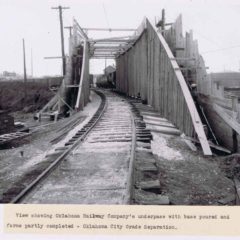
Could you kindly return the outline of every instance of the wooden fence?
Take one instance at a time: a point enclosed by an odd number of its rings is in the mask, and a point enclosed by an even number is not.
[[[142,99],[146,101],[150,105],[160,112],[162,116],[168,119],[172,122],[182,131],[187,135],[192,137],[196,133],[203,149],[204,155],[210,155],[212,154],[198,113],[186,82],[172,52],[163,36],[159,33],[157,33],[151,23],[146,19],[143,23],[142,29],[143,29],[135,43],[128,51],[119,56],[116,60],[117,69],[116,74],[116,86],[118,90],[131,96],[136,96],[140,94]]]

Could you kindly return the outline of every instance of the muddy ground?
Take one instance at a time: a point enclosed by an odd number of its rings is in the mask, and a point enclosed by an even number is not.
[[[227,205],[235,205],[235,187],[233,181],[233,174],[236,167],[235,162],[233,157],[221,157],[217,156],[211,157],[204,157],[200,149],[196,153],[190,150],[180,136],[174,136],[158,133],[154,134],[154,138],[161,138],[156,141],[160,141],[165,138],[165,143],[168,148],[165,150],[169,153],[174,152],[169,156],[173,156],[167,158],[163,153],[159,156],[155,154],[155,156],[159,170],[159,177],[161,186],[162,194],[165,194],[169,196],[171,204],[178,205],[223,205],[222,201]]]
[[[26,126],[32,127],[32,133],[29,137],[15,142],[8,147],[0,147],[0,198],[2,193],[6,191],[12,184],[18,180],[23,173],[25,173],[40,161],[43,160],[45,155],[50,152],[55,148],[59,146],[64,146],[64,139],[57,142],[52,143],[52,141],[62,134],[63,129],[68,130],[70,118],[60,119],[56,124],[48,119],[42,120],[42,122],[38,122],[33,119],[33,114],[29,113],[28,114],[21,112],[15,112],[16,120],[20,120],[28,125]],[[79,120],[79,124],[90,118],[96,110],[99,104],[99,99],[100,97],[95,94],[91,96],[91,101],[86,107],[86,111],[77,112],[71,117],[71,121],[75,119]],[[67,138],[68,134],[64,137]]]

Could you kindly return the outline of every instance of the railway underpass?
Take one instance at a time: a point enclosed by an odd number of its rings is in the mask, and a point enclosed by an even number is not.
[[[194,97],[194,83],[202,90],[206,72],[204,63],[191,32],[182,37],[181,15],[168,31],[162,26],[155,27],[145,18],[140,26],[129,36],[100,39],[90,39],[75,19],[73,25],[73,33],[70,39],[70,49],[65,78],[58,92],[38,113],[39,120],[54,113],[55,121],[61,113],[69,113],[71,117],[55,123],[52,130],[55,134],[49,135],[45,145],[52,144],[51,148],[46,145],[37,157],[33,155],[26,160],[20,157],[22,166],[17,170],[13,180],[10,176],[2,181],[6,187],[1,189],[2,203],[68,203],[107,204],[136,204],[157,205],[180,204],[211,205],[234,204],[238,197],[235,193],[235,184],[228,178],[223,176],[216,160],[212,155],[220,152],[225,154],[230,152],[214,142],[215,136]],[[101,89],[90,89],[89,78],[89,59],[116,59],[116,88],[113,92]],[[9,167],[3,162],[3,178],[8,176]],[[208,172],[210,166],[213,170],[213,174]],[[178,194],[179,187],[183,192]],[[197,170],[197,174],[190,173]],[[190,178],[191,185],[187,184]],[[206,181],[210,186],[206,187]]]

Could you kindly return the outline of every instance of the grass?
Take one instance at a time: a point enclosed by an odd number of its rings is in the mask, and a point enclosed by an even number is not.
[[[10,111],[10,112],[23,110],[26,112],[32,112],[36,111],[41,108],[53,97],[53,93],[49,90],[47,85],[45,83],[37,82],[29,82],[26,84],[26,88],[27,96],[25,100],[24,97],[24,83],[15,81],[14,82],[4,81],[5,82],[0,82],[0,109]],[[36,102],[36,95],[38,95],[39,93],[39,98]]]

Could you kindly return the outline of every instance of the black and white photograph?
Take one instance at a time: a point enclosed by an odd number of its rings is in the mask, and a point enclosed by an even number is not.
[[[240,33],[239,29],[240,15],[240,2],[235,0],[228,1],[192,0],[130,0],[126,1],[104,0],[0,0],[0,203],[5,204],[98,204],[102,205],[213,206],[234,206],[240,204],[240,103]]]

